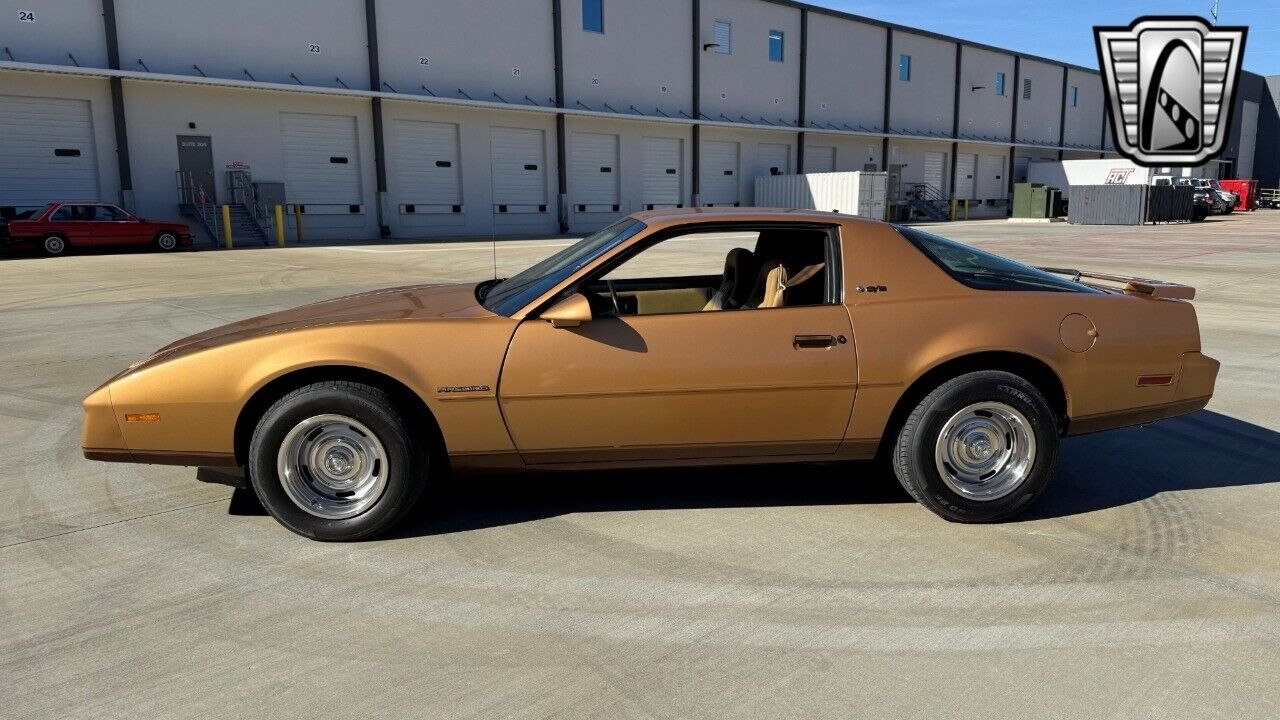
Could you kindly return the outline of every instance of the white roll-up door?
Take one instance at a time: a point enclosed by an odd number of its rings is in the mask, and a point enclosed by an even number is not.
[[[923,182],[939,193],[945,194],[944,173],[946,154],[941,152],[927,151],[924,154]]]
[[[969,153],[958,153],[956,157],[955,193],[956,199],[975,199],[977,164],[977,156]]]
[[[361,168],[359,155],[356,118],[351,116],[287,113],[280,113],[286,197],[291,205],[303,205],[306,213],[341,213],[362,211]]]
[[[700,168],[701,201],[704,206],[735,206],[739,204],[739,142],[705,141],[702,144],[702,158]]]
[[[769,143],[759,143],[757,150],[757,156],[754,176],[774,174],[776,168],[776,174],[791,174],[790,165],[790,146],[785,144]]]
[[[1007,197],[1007,187],[1004,170],[1006,158],[1001,155],[984,155],[979,159],[978,178],[978,199],[1002,199]]]
[[[569,142],[568,183],[570,203],[577,213],[614,212],[620,211],[619,188],[619,137],[614,134],[575,132],[570,134]]]
[[[1240,137],[1238,148],[1238,155],[1234,177],[1241,179],[1253,179],[1258,123],[1260,106],[1258,102],[1244,101],[1242,107]]]
[[[0,96],[0,206],[20,208],[38,207],[55,200],[101,200],[90,103],[84,100]]]
[[[643,142],[643,172],[642,205],[647,209],[683,207],[683,200],[681,190],[682,140],[675,138],[644,137]]]
[[[835,172],[836,148],[829,146],[806,146],[804,154],[804,164],[803,173],[822,173]]]
[[[458,125],[451,123],[428,122],[397,119],[393,125],[396,170],[393,189],[401,214],[454,214],[463,212]]]
[[[491,135],[492,180],[494,211],[498,213],[538,213],[547,211],[546,188],[545,135],[542,129],[493,127]]]

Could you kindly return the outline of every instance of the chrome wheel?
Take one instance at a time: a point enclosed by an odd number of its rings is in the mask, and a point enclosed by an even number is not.
[[[309,418],[297,424],[282,440],[277,456],[278,477],[289,498],[301,509],[314,516],[332,520],[350,518],[366,510],[379,499],[385,490],[388,474],[387,454],[382,444],[367,426],[349,417],[335,414],[327,414]]]
[[[160,249],[165,251],[174,250],[177,246],[177,239],[174,235],[167,233],[160,235],[157,239],[157,244]]]
[[[62,253],[66,249],[66,244],[64,240],[57,236],[49,236],[44,239],[43,245],[45,252],[50,255],[57,255]]]
[[[948,487],[966,499],[982,501],[994,500],[1010,494],[1029,476],[1036,457],[1036,442],[1031,424],[1021,412],[1003,403],[988,401],[967,406],[950,418],[940,431],[935,448],[935,459],[938,472]]]

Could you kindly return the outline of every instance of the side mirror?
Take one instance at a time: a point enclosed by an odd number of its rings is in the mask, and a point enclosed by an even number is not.
[[[557,303],[542,313],[540,317],[550,322],[553,327],[558,328],[576,327],[592,319],[592,312],[589,302],[586,297],[581,294],[574,294]]]

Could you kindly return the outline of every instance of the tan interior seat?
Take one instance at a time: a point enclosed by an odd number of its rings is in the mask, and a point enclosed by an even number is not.
[[[764,279],[763,297],[757,308],[775,308],[784,307],[786,303],[786,293],[788,289],[795,287],[817,276],[825,266],[825,262],[804,267],[793,276],[789,276],[785,265],[779,263],[768,269]]]

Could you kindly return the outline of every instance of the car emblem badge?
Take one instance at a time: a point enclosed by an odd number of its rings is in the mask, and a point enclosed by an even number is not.
[[[1247,32],[1245,27],[1212,27],[1199,17],[1142,17],[1127,27],[1095,27],[1094,31],[1116,149],[1127,158],[1142,166],[1194,166],[1218,156],[1225,145]]]

